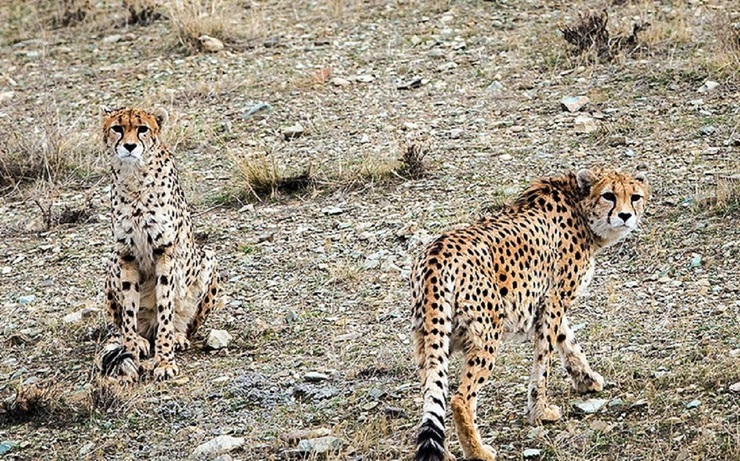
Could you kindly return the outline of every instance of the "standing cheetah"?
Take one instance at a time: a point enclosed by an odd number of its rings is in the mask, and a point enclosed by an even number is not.
[[[593,276],[595,254],[623,238],[636,228],[645,208],[648,197],[647,180],[643,173],[632,176],[609,170],[586,170],[536,181],[518,197],[512,205],[497,215],[463,229],[450,231],[429,244],[417,260],[411,275],[413,330],[416,357],[423,387],[423,416],[418,436],[416,461],[440,460],[453,457],[444,448],[444,421],[448,391],[448,365],[451,350],[461,350],[465,356],[460,386],[451,399],[452,415],[465,459],[495,460],[495,451],[483,443],[475,424],[476,400],[478,392],[491,373],[500,341],[505,333],[525,333],[534,339],[535,358],[529,384],[527,414],[531,424],[558,420],[561,415],[559,407],[547,403],[546,392],[550,355],[557,350],[576,390],[581,392],[598,391],[603,388],[603,378],[592,370],[565,317],[568,309]]]
[[[189,348],[189,340],[218,303],[220,289],[215,259],[211,251],[197,247],[194,240],[190,214],[179,181],[173,157],[161,141],[161,131],[168,118],[166,111],[147,112],[139,109],[127,108],[112,110],[103,107],[103,136],[111,157],[113,182],[111,192],[112,223],[115,248],[110,259],[105,291],[108,308],[119,334],[105,347],[98,359],[98,367],[105,374],[129,382],[137,380],[141,371],[140,358],[151,356],[153,348],[153,376],[159,380],[173,378],[179,371],[174,358],[174,351]]]

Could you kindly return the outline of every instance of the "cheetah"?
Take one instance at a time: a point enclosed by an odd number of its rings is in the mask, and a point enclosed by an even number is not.
[[[180,372],[173,353],[189,348],[189,340],[207,318],[212,309],[219,306],[219,277],[213,252],[195,245],[190,213],[180,184],[173,156],[161,141],[162,130],[168,119],[168,113],[162,109],[150,112],[134,108],[109,109],[101,108],[105,148],[109,151],[112,169],[111,207],[112,227],[115,246],[109,261],[105,292],[107,307],[118,333],[104,348],[98,358],[98,368],[103,374],[128,383],[138,380],[143,370],[140,360],[154,355],[150,364],[155,380],[171,379]]]
[[[416,461],[455,459],[445,448],[444,422],[448,392],[448,366],[451,351],[463,351],[464,360],[460,386],[450,400],[453,420],[465,459],[493,461],[496,451],[483,443],[475,422],[477,394],[491,373],[500,341],[514,334],[524,334],[534,341],[534,360],[528,390],[527,418],[532,425],[558,420],[562,414],[557,406],[548,404],[546,390],[551,352],[557,350],[576,390],[580,392],[601,391],[604,383],[602,376],[592,370],[566,319],[566,311],[591,280],[594,270],[594,256],[601,250],[621,240],[636,228],[644,212],[648,198],[647,178],[643,172],[631,175],[612,170],[593,168],[535,181],[507,208],[466,228],[450,231],[430,243],[415,262],[411,275],[413,337],[415,342],[415,354],[423,388],[423,415],[418,434]]]

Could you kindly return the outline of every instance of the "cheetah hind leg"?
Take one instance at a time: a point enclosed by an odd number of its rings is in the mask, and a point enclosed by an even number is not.
[[[219,276],[215,259],[212,251],[208,250],[204,250],[202,258],[200,277],[202,287],[204,287],[202,296],[196,309],[195,315],[188,326],[186,338],[191,338],[206,320],[213,309],[220,307],[220,301],[219,297],[220,289],[220,285]]]

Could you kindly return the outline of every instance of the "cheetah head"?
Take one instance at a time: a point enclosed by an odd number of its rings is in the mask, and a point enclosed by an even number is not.
[[[644,172],[640,172],[634,176],[616,171],[595,169],[582,169],[576,175],[578,185],[581,189],[588,192],[582,203],[584,212],[593,233],[602,240],[602,246],[609,246],[623,238],[637,227],[646,207],[648,198],[648,189],[647,178]]]
[[[136,163],[140,164],[146,162],[145,155],[147,151],[157,144],[162,129],[168,118],[168,114],[163,108],[150,112],[133,108],[125,108],[112,110],[102,106],[101,113],[103,120],[103,131],[105,144],[108,149],[112,149],[113,156],[121,162],[128,163]]]

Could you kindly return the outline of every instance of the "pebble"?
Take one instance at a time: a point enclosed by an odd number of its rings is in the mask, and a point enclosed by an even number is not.
[[[560,103],[562,109],[572,113],[580,111],[583,108],[591,101],[587,96],[566,96],[561,99]]]
[[[732,392],[740,393],[740,381],[729,386],[729,390]]]
[[[706,126],[705,126],[700,129],[700,134],[703,136],[710,136],[715,133],[716,129],[714,126],[710,125]]]
[[[223,349],[227,347],[232,337],[226,330],[221,330],[211,329],[206,342],[206,346],[210,349],[214,350],[218,350]]]
[[[222,435],[200,445],[191,453],[191,458],[196,458],[205,455],[217,455],[234,450],[244,445],[245,439],[241,437],[233,437],[226,435]]]
[[[719,83],[714,81],[708,80],[698,89],[698,92],[702,93],[706,93],[710,92],[715,89],[720,85]]]
[[[90,307],[86,307],[80,310],[66,315],[63,319],[64,323],[78,323],[85,319],[90,317],[94,314],[100,312],[100,308]]]
[[[36,299],[36,295],[26,295],[18,298],[18,303],[22,305],[29,304],[33,303]]]
[[[350,81],[343,78],[338,77],[334,77],[336,78],[331,79],[331,82],[334,86],[343,87],[351,85]]]
[[[371,75],[359,75],[355,77],[356,81],[364,83],[369,83],[375,80],[375,77]]]
[[[337,215],[345,212],[344,211],[344,210],[338,207],[334,206],[329,206],[321,209],[321,213],[328,215]]]
[[[18,442],[12,441],[4,441],[0,442],[0,455],[5,455],[3,454],[7,453],[17,447],[19,446]]]
[[[531,448],[529,449],[525,449],[522,453],[523,458],[526,459],[535,459],[540,457],[541,455],[541,450],[537,449],[533,449]]]
[[[577,401],[572,404],[574,408],[586,414],[592,414],[597,412],[607,404],[609,400],[603,399],[589,399],[585,401]]]
[[[297,123],[290,126],[283,127],[281,130],[282,135],[285,140],[291,140],[300,137],[304,135],[305,131],[304,127],[301,124]]]
[[[624,403],[622,399],[620,398],[615,398],[608,403],[608,407],[611,408],[615,408],[623,406]]]
[[[8,102],[12,100],[14,96],[14,92],[12,91],[3,91],[5,92],[0,92],[0,105],[3,105]]]
[[[423,82],[421,78],[417,77],[409,81],[401,83],[396,86],[396,89],[401,90],[406,90],[413,89],[421,87]]]
[[[612,136],[608,138],[607,142],[606,142],[608,146],[613,147],[621,146],[627,144],[627,139],[625,136],[617,135],[616,136]]]
[[[329,376],[325,374],[317,372],[309,372],[304,375],[304,380],[310,382],[317,382],[324,381],[329,379]]]
[[[508,161],[513,159],[512,155],[508,154],[503,154],[498,157],[500,161]]]
[[[703,257],[699,254],[694,253],[695,254],[692,254],[691,264],[690,262],[691,266],[692,267],[696,268],[701,266],[702,258]]]
[[[505,87],[501,82],[496,80],[492,82],[486,87],[486,91],[496,94],[502,92],[505,88]]]
[[[632,409],[636,409],[646,407],[648,406],[648,401],[645,399],[641,399],[636,401],[629,407]]]
[[[115,34],[104,37],[102,40],[103,43],[108,44],[112,44],[117,42],[121,40],[122,39],[122,35],[118,34]]]
[[[198,39],[201,46],[203,50],[214,53],[224,50],[224,45],[222,41],[214,37],[206,35],[201,35]]]
[[[80,456],[84,456],[88,454],[93,450],[95,446],[95,442],[88,442],[80,448],[79,453]]]
[[[695,399],[685,404],[685,407],[688,409],[692,409],[697,408],[701,405],[701,401],[697,399]]]
[[[331,434],[331,430],[327,428],[317,428],[313,429],[307,429],[295,430],[281,436],[285,440],[290,443],[296,443],[303,439],[307,439],[318,438],[330,435]]]
[[[436,68],[438,71],[443,72],[448,71],[454,69],[458,67],[458,64],[454,62],[449,62],[442,64]]]
[[[576,132],[583,133],[590,133],[599,130],[595,120],[591,117],[586,115],[579,115],[574,121],[574,128]]]
[[[241,118],[246,119],[254,115],[261,114],[265,114],[270,112],[274,109],[269,103],[259,102],[248,109],[246,113]]]
[[[298,445],[298,449],[304,453],[309,453],[322,454],[331,451],[337,450],[344,445],[344,441],[336,437],[330,436],[325,436],[323,437],[301,440]]]

